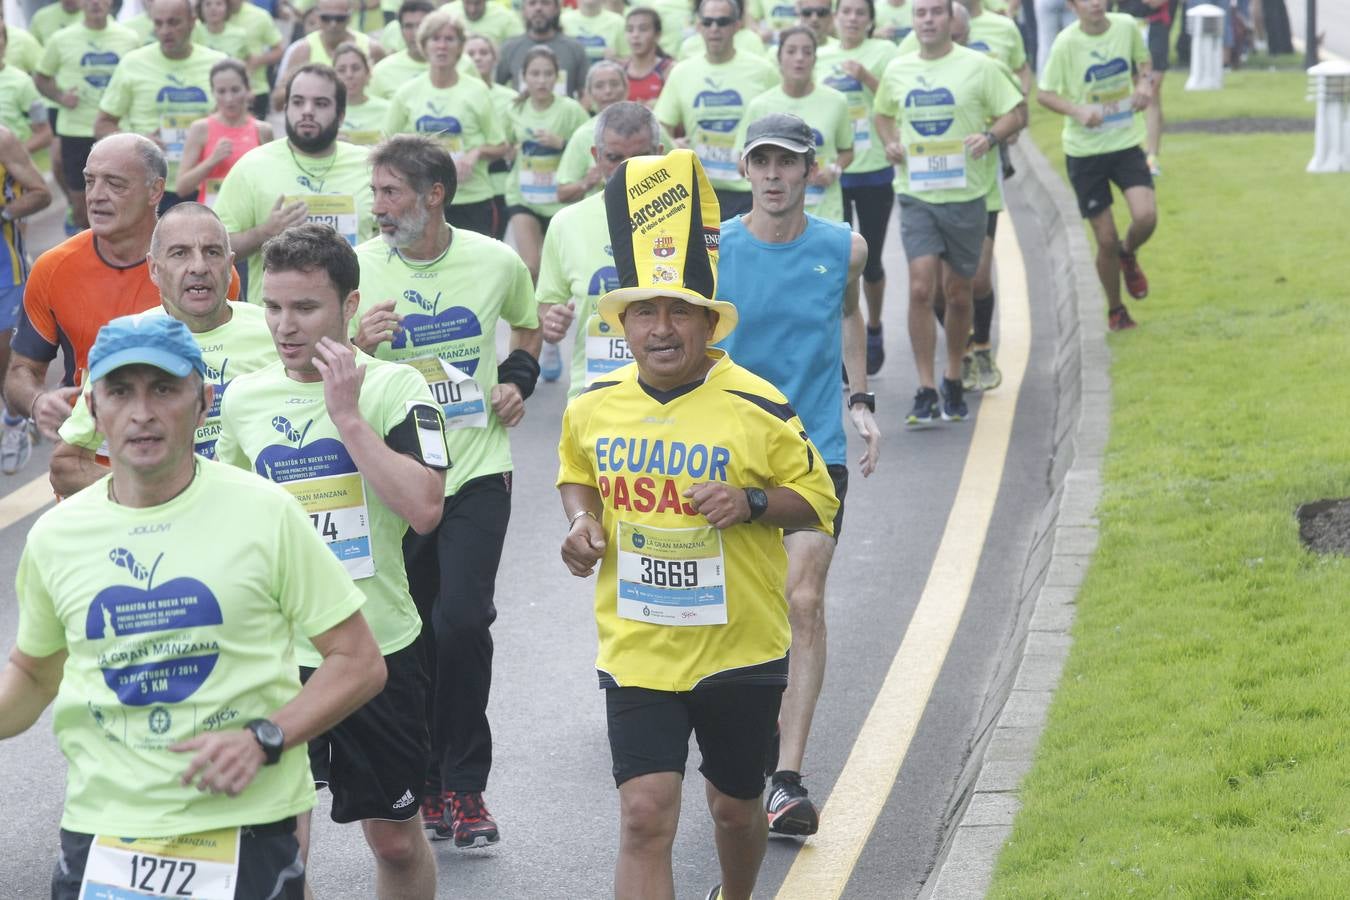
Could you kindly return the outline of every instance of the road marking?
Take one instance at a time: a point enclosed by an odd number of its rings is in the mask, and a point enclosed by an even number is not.
[[[44,507],[55,500],[48,475],[44,473],[4,496],[0,498],[0,531],[5,529]]]
[[[997,236],[995,254],[998,268],[1000,336],[998,358],[1004,377],[1001,388],[982,397],[964,470],[927,582],[901,644],[822,813],[821,831],[801,847],[776,897],[785,900],[838,898],[844,891],[858,859],[889,796],[943,664],[966,605],[1001,482],[1018,396],[1029,356],[1030,320],[1026,273],[1014,228],[1004,227]]]

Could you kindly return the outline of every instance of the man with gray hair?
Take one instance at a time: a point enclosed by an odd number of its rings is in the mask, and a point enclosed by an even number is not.
[[[622,334],[613,333],[597,314],[597,298],[618,286],[618,276],[611,247],[603,193],[597,193],[562,210],[555,219],[562,227],[550,227],[543,243],[536,299],[546,311],[542,318],[544,339],[552,343],[562,341],[574,319],[579,321],[572,354],[569,399],[576,396],[597,379],[633,361]],[[605,108],[593,123],[594,144],[590,149],[602,186],[622,162],[636,156],[660,154],[666,150],[655,114],[641,103],[622,101]]]
[[[373,213],[382,235],[357,247],[361,273],[355,344],[368,354],[412,366],[423,375],[444,412],[447,442],[453,465],[446,478],[442,518],[428,534],[407,533],[403,546],[410,591],[422,617],[432,688],[428,696],[433,761],[422,798],[423,823],[437,841],[452,839],[460,850],[498,843],[499,830],[482,800],[492,762],[492,736],[487,714],[492,668],[495,581],[510,514],[512,463],[507,429],[519,424],[537,379],[540,336],[531,276],[518,254],[501,242],[446,223],[444,213],[457,188],[456,165],[448,150],[428,136],[401,134],[377,146],[370,155]],[[511,326],[509,356],[498,362],[495,331],[501,318]]]
[[[52,440],[69,414],[87,366],[87,354],[101,326],[114,318],[144,311],[160,305],[160,291],[151,278],[146,262],[168,171],[165,156],[154,142],[138,134],[122,133],[102,139],[92,148],[83,172],[90,229],[73,236],[40,256],[31,270],[15,335],[5,385],[5,397],[10,411],[33,418],[41,432]],[[59,389],[45,390],[46,373],[59,351],[64,351],[65,368]],[[231,274],[228,298],[238,299],[238,276]]]

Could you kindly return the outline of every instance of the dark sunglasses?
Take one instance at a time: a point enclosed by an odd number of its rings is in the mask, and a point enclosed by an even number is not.
[[[729,27],[737,21],[734,17],[705,17],[700,18],[701,24],[705,27]]]
[[[350,20],[350,14],[321,14],[319,17],[322,22],[327,23],[344,23]]]
[[[809,18],[813,17],[824,18],[832,15],[832,10],[828,7],[807,7],[799,9],[799,15],[804,18]]]

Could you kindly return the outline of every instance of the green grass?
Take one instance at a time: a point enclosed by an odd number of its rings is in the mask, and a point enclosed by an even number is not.
[[[999,860],[992,897],[1336,897],[1350,891],[1350,625],[1341,604],[1350,594],[1350,560],[1310,555],[1299,544],[1294,509],[1301,501],[1350,495],[1346,431],[1350,406],[1343,337],[1350,333],[1350,266],[1342,220],[1350,205],[1350,175],[1306,175],[1312,135],[1178,135],[1164,139],[1159,231],[1140,256],[1153,284],[1150,299],[1130,306],[1141,328],[1111,338],[1114,402],[1100,513],[1101,543],[1080,595],[1072,650],[1010,842]],[[1175,75],[1167,97],[1173,116],[1269,115],[1281,105],[1302,111],[1301,75],[1240,71],[1222,94],[1186,94]],[[1032,135],[1062,173],[1057,123],[1040,114]]]

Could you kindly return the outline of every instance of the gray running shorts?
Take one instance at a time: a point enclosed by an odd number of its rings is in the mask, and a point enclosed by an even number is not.
[[[959,276],[973,278],[978,267],[988,222],[984,197],[962,202],[934,204],[900,193],[899,198],[901,240],[907,258],[912,260],[927,256],[938,256],[947,262]]]

